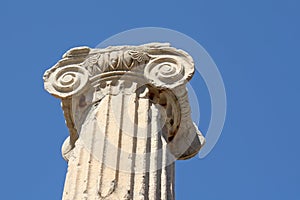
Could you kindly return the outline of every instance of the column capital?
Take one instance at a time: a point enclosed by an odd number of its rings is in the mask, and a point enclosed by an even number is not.
[[[90,84],[94,85],[98,81],[102,79],[130,74],[138,76],[143,79],[145,83],[149,84],[159,89],[173,89],[186,83],[190,80],[194,72],[194,66],[193,59],[187,53],[182,50],[176,49],[172,47],[167,43],[152,43],[139,46],[114,46],[103,49],[92,49],[88,47],[79,47],[73,48],[66,52],[61,60],[44,73],[45,88],[48,92],[56,97],[63,99],[79,94]]]
[[[64,145],[63,155],[69,152],[74,146],[79,134],[76,127],[76,120],[74,116],[74,104],[74,99],[77,99],[80,105],[83,96],[83,101],[87,101],[86,94],[92,94],[89,103],[83,102],[84,105],[91,105],[100,100],[105,93],[104,91],[107,85],[115,86],[110,82],[121,79],[125,81],[117,87],[124,87],[125,82],[129,80],[136,83],[149,87],[154,88],[158,97],[163,96],[164,101],[169,99],[173,107],[173,111],[170,115],[175,116],[176,120],[170,118],[169,122],[172,130],[176,130],[170,139],[169,146],[174,155],[179,159],[186,159],[195,155],[204,144],[204,138],[192,121],[190,107],[186,88],[186,84],[192,77],[194,73],[194,63],[192,58],[189,54],[182,50],[171,47],[169,43],[151,43],[138,46],[113,46],[102,49],[94,49],[87,47],[80,47],[72,48],[64,54],[62,59],[57,62],[54,66],[45,72],[44,77],[44,85],[46,90],[54,96],[61,99],[65,117],[70,133],[70,137]],[[101,94],[99,96],[99,90],[101,90]]]

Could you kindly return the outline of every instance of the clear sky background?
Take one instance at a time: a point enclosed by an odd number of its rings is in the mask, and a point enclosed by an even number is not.
[[[300,200],[300,133],[299,129],[300,97],[300,63],[299,59],[300,33],[300,2],[296,0],[254,0],[250,1],[236,0],[218,1],[214,0],[182,1],[86,1],[14,1],[2,0],[0,4],[1,42],[1,92],[0,199],[52,200],[61,198],[67,165],[61,156],[60,149],[63,141],[68,135],[59,101],[44,91],[42,78],[44,71],[57,62],[65,51],[72,47],[85,45],[93,47],[114,34],[133,28],[148,26],[164,27],[179,31],[193,38],[205,48],[217,64],[225,84],[228,102],[226,123],[219,141],[211,153],[203,159],[196,157],[188,161],[177,162],[176,183],[176,200],[251,200],[255,199],[270,200]],[[196,74],[191,84],[196,89],[201,110],[200,128],[204,134],[207,129],[210,116],[210,106],[208,92],[200,76]]]

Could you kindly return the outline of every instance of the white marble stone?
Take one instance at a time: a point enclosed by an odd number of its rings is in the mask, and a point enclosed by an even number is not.
[[[165,43],[152,43],[139,46],[115,46],[102,49],[91,49],[87,47],[80,47],[69,50],[58,63],[44,73],[45,89],[52,95],[61,99],[63,111],[70,134],[62,146],[62,153],[68,164],[68,169],[63,196],[63,200],[92,199],[127,200],[131,199],[136,200],[146,199],[155,200],[174,200],[174,162],[179,159],[187,159],[196,155],[205,142],[204,138],[192,121],[190,108],[186,87],[186,83],[191,79],[194,72],[194,66],[192,58],[184,51],[176,49]]]

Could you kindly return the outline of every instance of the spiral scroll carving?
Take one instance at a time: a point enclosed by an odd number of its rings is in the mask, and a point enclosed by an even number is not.
[[[193,63],[192,61],[188,61],[178,56],[168,56],[164,57],[161,57],[151,60],[146,66],[144,70],[144,74],[150,83],[157,87],[166,88],[172,89],[187,82],[190,79],[194,72],[194,68]]]
[[[78,93],[84,89],[88,82],[88,71],[85,69],[77,65],[69,65],[62,67],[58,68],[54,71],[49,73],[48,77],[45,81],[45,87],[48,92],[57,97],[62,98],[66,98]]]

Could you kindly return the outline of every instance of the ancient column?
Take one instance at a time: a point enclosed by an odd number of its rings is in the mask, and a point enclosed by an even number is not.
[[[68,163],[68,168],[63,195],[63,200],[77,200],[81,199],[96,200],[104,199],[111,200],[175,200],[174,187],[174,172],[175,168],[174,161],[178,159],[187,159],[197,154],[200,149],[204,144],[204,139],[200,132],[191,119],[191,112],[186,87],[186,83],[191,79],[194,72],[194,66],[192,58],[184,51],[176,49],[165,43],[151,43],[139,46],[115,46],[102,49],[93,49],[86,47],[80,47],[69,50],[53,67],[44,73],[45,89],[54,96],[61,99],[61,104],[70,135],[65,141],[62,147],[62,155]]]

